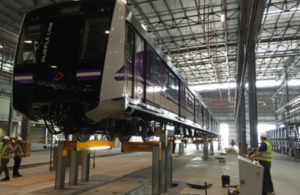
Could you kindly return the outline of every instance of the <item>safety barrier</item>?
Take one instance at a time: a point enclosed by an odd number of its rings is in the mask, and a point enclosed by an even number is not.
[[[31,143],[27,142],[23,142],[21,146],[23,151],[23,158],[26,158],[31,157]]]

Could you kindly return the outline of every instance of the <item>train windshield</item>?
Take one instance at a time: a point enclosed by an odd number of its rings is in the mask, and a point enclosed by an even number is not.
[[[108,18],[103,18],[99,19],[88,19],[86,22],[84,33],[83,46],[81,57],[81,59],[91,59],[104,58],[109,33],[110,19]]]
[[[17,64],[33,64],[37,62],[37,52],[39,48],[39,42],[42,31],[42,25],[32,25],[30,26],[25,26],[22,31],[21,37],[19,45],[19,49],[18,53]]]

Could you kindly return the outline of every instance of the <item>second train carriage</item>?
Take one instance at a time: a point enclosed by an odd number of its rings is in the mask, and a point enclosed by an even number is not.
[[[112,142],[118,136],[122,142],[127,142],[133,134],[142,136],[144,141],[154,134],[154,129],[162,127],[167,124],[175,127],[175,134],[190,137],[199,137],[204,131],[217,136],[218,132],[218,123],[198,95],[194,92],[161,50],[147,33],[122,0],[110,1],[85,0],[60,3],[37,9],[26,14],[21,29],[16,55],[13,77],[13,106],[15,110],[31,120],[43,120],[51,133],[76,134],[79,141],[87,141],[91,134],[102,133]],[[59,127],[60,131],[55,131],[54,126]]]

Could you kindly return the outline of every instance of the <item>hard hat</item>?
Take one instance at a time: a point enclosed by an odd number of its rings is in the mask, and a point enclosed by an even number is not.
[[[267,133],[266,132],[262,132],[261,135],[261,137],[267,138]]]
[[[7,136],[3,136],[5,137],[2,139],[6,140],[10,140],[11,139]]]
[[[18,137],[17,140],[19,141],[23,141],[22,137]]]

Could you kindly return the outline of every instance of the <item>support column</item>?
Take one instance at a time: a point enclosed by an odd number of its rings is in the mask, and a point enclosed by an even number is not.
[[[58,145],[58,150],[57,163],[55,179],[55,189],[64,189],[65,185],[65,173],[66,167],[65,163],[66,163],[67,154],[63,149],[63,142],[59,142]]]
[[[45,125],[44,132],[44,136],[45,140],[44,144],[48,144],[48,130],[46,126]]]
[[[69,185],[77,185],[78,183],[78,173],[79,157],[79,152],[75,150],[72,150],[71,153],[71,161],[70,168],[69,181]]]
[[[181,142],[179,145],[179,154],[184,154],[184,145],[183,144],[185,143]]]
[[[196,144],[196,150],[199,150],[199,144]]]
[[[161,151],[161,147],[159,143],[153,145],[152,163],[152,195],[159,195],[161,194],[160,189],[161,191],[160,183],[161,185],[160,176],[160,167]]]
[[[26,118],[22,117],[22,121],[21,132],[21,137],[24,139],[22,140],[29,141],[30,137],[30,133],[31,121]]]
[[[250,134],[250,144],[252,148],[257,148],[258,146],[257,123],[258,125],[257,110],[257,101],[256,82],[256,70],[255,51],[255,42],[253,41],[249,52],[248,67],[248,76],[249,96],[249,114]]]
[[[221,149],[221,137],[218,137],[218,151],[222,150]]]
[[[213,141],[213,137],[211,137],[210,148],[210,156],[213,156],[214,154],[214,150]]]
[[[168,142],[167,138],[167,134],[166,125],[164,125],[164,130],[160,133],[161,151],[162,154],[161,159],[161,172],[160,170],[161,176],[161,192],[164,193],[167,191],[166,174],[166,164],[167,146]]]
[[[207,135],[204,135],[204,145],[203,156],[204,160],[207,160],[208,158],[208,146]]]
[[[83,182],[87,182],[89,181],[89,177],[90,163],[90,151],[86,150],[83,150],[82,153],[83,159],[82,166],[81,181]]]
[[[166,180],[167,188],[172,188],[172,142],[168,142],[167,150],[166,159]]]
[[[245,90],[243,89],[241,89],[242,96],[241,99],[240,109],[239,113],[240,131],[241,139],[240,139],[242,144],[246,145],[247,144],[246,137],[246,127],[245,110],[245,94],[244,96]]]
[[[7,136],[11,137],[12,136],[11,133],[13,132],[12,129],[13,125],[12,127],[13,115],[13,109],[11,104],[11,100],[10,102],[9,107],[9,114],[8,125]]]

